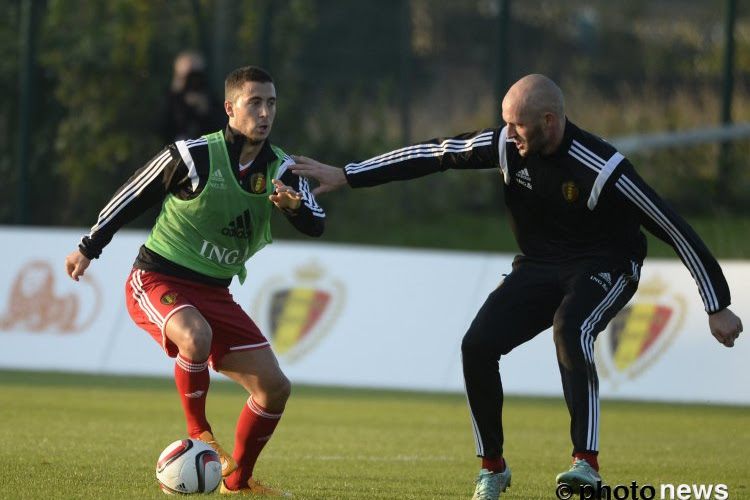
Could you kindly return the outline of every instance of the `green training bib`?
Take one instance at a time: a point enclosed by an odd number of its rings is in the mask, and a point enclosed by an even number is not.
[[[270,218],[273,205],[268,196],[273,193],[274,187],[270,180],[276,177],[284,155],[280,149],[272,146],[277,159],[268,165],[265,192],[258,194],[249,193],[242,188],[235,177],[230,164],[223,131],[204,136],[208,142],[210,161],[209,178],[203,190],[195,199],[181,200],[172,194],[168,195],[146,242],[146,247],[180,265],[211,277],[227,279],[237,275],[240,283],[244,282],[247,274],[245,263],[250,257],[272,241],[270,226]]]

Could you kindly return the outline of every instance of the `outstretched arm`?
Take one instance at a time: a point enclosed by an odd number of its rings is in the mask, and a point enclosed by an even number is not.
[[[132,175],[128,181],[120,187],[99,214],[97,222],[91,229],[90,233],[82,238],[77,249],[69,254],[65,260],[66,273],[76,282],[82,276],[94,258],[98,258],[104,248],[111,240],[114,234],[125,224],[163,200],[166,194],[181,177],[188,178],[188,170],[180,160],[180,155],[176,152],[176,148],[174,144],[168,146]]]
[[[616,198],[622,202],[622,210],[633,210],[644,228],[673,247],[675,251],[695,280],[707,314],[715,314],[731,305],[731,296],[728,284],[718,261],[692,227],[679,215],[637,174],[632,166],[627,160],[623,160],[616,169],[620,174],[614,183],[612,192]]]
[[[167,194],[181,182],[190,183],[189,171],[175,145],[170,144],[139,169],[119,188],[100,212],[97,220],[90,232],[81,239],[79,249],[83,255],[90,259],[98,258],[102,251],[121,227],[153,207],[161,204]]]
[[[313,191],[317,194],[332,191],[346,185],[356,188],[369,187],[383,184],[394,181],[403,181],[417,178],[452,169],[483,169],[498,168],[499,164],[498,140],[501,129],[494,128],[465,133],[453,137],[433,139],[384,153],[360,162],[347,164],[342,170],[304,157],[292,157],[298,164],[292,167],[292,171],[307,177],[315,178],[321,184]]]
[[[689,224],[668,206],[664,201],[635,171],[629,162],[625,161],[618,166],[622,173],[614,184],[614,193],[624,202],[623,209],[627,210],[629,206],[636,209],[642,225],[652,233],[672,246],[695,280],[708,315],[709,328],[713,336],[722,344],[731,348],[743,329],[741,320],[727,307],[731,302],[729,287],[719,263],[701,239]]]
[[[313,178],[320,184],[312,190],[312,194],[316,196],[324,193],[333,191],[347,185],[347,180],[343,169],[328,165],[307,157],[293,155],[292,157],[296,163],[291,167],[291,171],[296,174],[306,178]]]

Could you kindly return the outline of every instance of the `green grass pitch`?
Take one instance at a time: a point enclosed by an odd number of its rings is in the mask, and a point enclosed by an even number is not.
[[[261,456],[255,475],[267,484],[291,491],[299,499],[336,500],[470,499],[479,465],[474,449],[466,401],[463,395],[330,388],[296,387],[280,425]],[[170,379],[0,371],[0,422],[3,438],[0,473],[0,499],[163,499],[154,476],[155,459],[167,444],[184,436],[185,426],[173,383]],[[658,491],[661,484],[725,484],[731,499],[750,499],[750,407],[655,404],[605,400],[602,404],[601,463],[604,480],[611,485],[654,485]],[[562,398],[508,397],[505,404],[506,456],[513,471],[512,486],[501,499],[555,499],[554,476],[569,465],[568,415]],[[237,386],[223,380],[215,380],[209,396],[208,415],[219,441],[232,449],[234,423],[246,396]]]

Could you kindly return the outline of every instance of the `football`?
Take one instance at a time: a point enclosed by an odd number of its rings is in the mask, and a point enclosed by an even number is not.
[[[193,439],[182,439],[169,444],[163,451],[159,457],[156,466],[156,477],[163,492],[169,494],[209,493],[214,491],[220,483],[222,476],[222,467],[217,453],[207,444],[201,441]]]

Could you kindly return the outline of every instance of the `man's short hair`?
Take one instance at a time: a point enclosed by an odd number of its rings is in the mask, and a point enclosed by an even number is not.
[[[273,78],[268,72],[261,68],[254,66],[245,66],[232,71],[225,80],[225,100],[233,103],[238,94],[246,82],[273,83]]]

